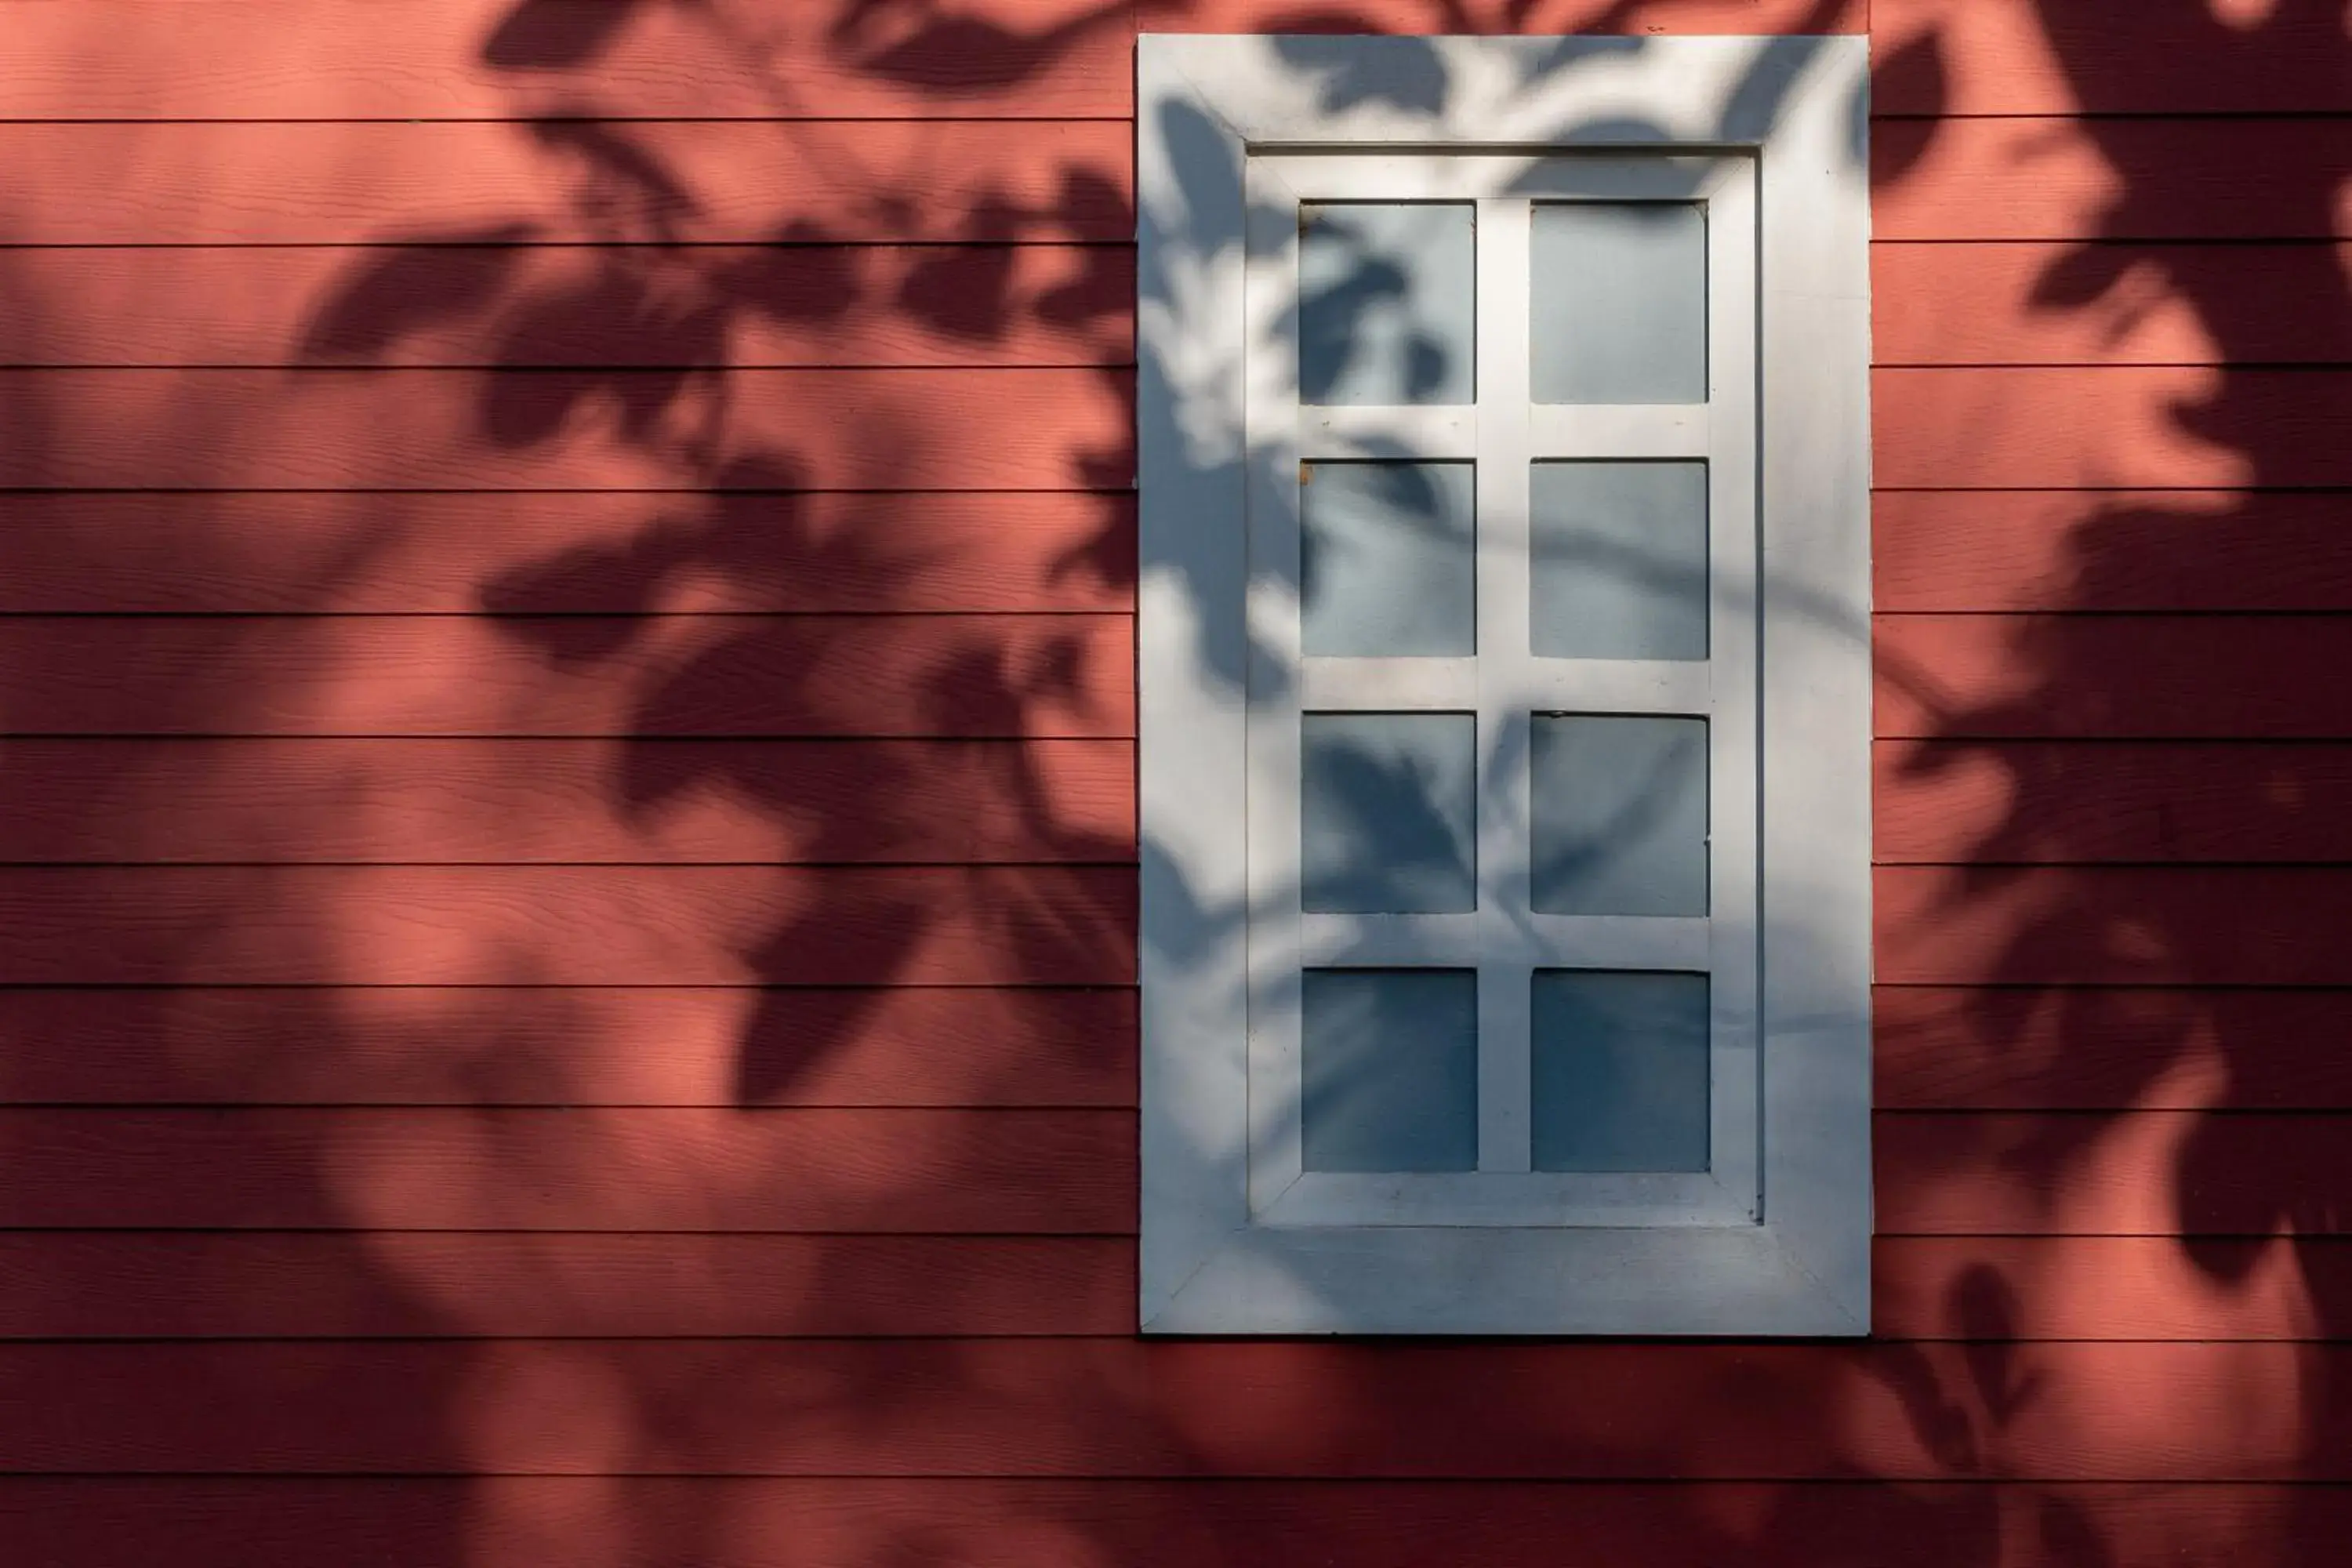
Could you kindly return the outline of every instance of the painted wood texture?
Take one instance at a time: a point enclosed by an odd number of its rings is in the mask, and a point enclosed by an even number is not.
[[[2337,368],[2222,371],[2210,367],[2038,367],[1880,369],[1873,375],[1877,484],[1899,489],[2178,489],[2352,486],[2352,454],[2328,436],[2352,419],[2352,371]],[[2183,422],[2179,411],[2202,405],[2198,419]]]
[[[1546,1568],[1566,1534],[1602,1559],[1706,1568],[1732,1557],[1765,1568],[1874,1568],[1894,1539],[1916,1568],[1979,1568],[2008,1520],[2021,1516],[2065,1536],[2160,1550],[2241,1538],[2249,1519],[2331,1541],[2350,1522],[2340,1494],[2242,1483],[2042,1483],[2028,1493],[1988,1480],[1933,1488],[1859,1488],[1849,1483],[1556,1483],[1391,1481],[1377,1489],[1301,1481],[1009,1481],[1005,1479],[575,1479],[515,1476],[481,1499],[453,1479],[247,1480],[237,1479],[29,1479],[0,1484],[0,1511],[26,1525],[25,1546],[70,1568],[163,1558],[195,1568],[299,1568],[352,1539],[379,1543],[393,1561],[437,1561],[456,1544],[478,1542],[487,1561],[530,1561],[551,1545],[592,1550],[613,1568],[662,1568],[757,1549],[757,1560],[782,1568],[813,1568],[929,1552],[985,1568],[1091,1568],[1106,1560],[1153,1568],[1227,1561],[1339,1561],[1371,1568],[1411,1568],[1457,1554],[1492,1568]]]
[[[1070,369],[613,371],[116,370],[0,371],[0,407],[27,437],[0,451],[0,485],[28,489],[634,490],[712,492],[805,489],[1065,489],[1123,488],[1132,482],[1129,372]],[[695,437],[724,407],[728,450],[716,463],[701,456]],[[163,433],[131,458],[111,433],[128,427]]]
[[[13,250],[0,267],[0,364],[79,367],[373,365],[638,368],[692,366],[1019,366],[1132,363],[1133,259],[1126,247],[994,244],[964,246],[719,245],[692,247],[423,243],[408,246],[77,247]]]
[[[2352,1460],[2340,1406],[2310,1412],[2307,1452],[2294,1415],[2244,1410],[2242,1400],[2339,1367],[2341,1349],[2221,1343],[2046,1343],[1989,1373],[2039,1376],[2051,1390],[2037,1414],[1954,1415],[1940,1455],[1921,1439],[1898,1390],[1971,1389],[1977,1373],[1966,1346],[1612,1343],[1537,1345],[1267,1342],[1146,1343],[1118,1340],[960,1341],[14,1344],[0,1348],[0,1384],[13,1400],[77,1412],[50,1430],[0,1429],[0,1461],[17,1470],[193,1474],[444,1474],[459,1466],[506,1475],[608,1475],[625,1440],[633,1474],[981,1477],[1320,1477],[1364,1481],[1439,1477],[1547,1479],[1803,1479],[1846,1464],[1894,1479],[1940,1480],[1956,1444],[1993,1447],[2008,1478],[2105,1481],[2347,1479]],[[469,1388],[480,1401],[454,1433],[440,1411]],[[1738,1389],[1746,1418],[1734,1426],[1703,1417]],[[659,1436],[631,1441],[625,1408]]]
[[[33,0],[13,28],[23,59],[0,80],[0,118],[36,120],[474,120],[577,109],[583,96],[605,117],[775,120],[810,116],[891,119],[958,115],[1123,118],[1130,112],[1128,62],[1132,31],[1126,6],[1088,0],[966,0],[952,16],[911,26],[850,0],[808,0],[784,6],[740,0],[683,7],[615,0],[389,0],[347,15],[294,15],[276,0],[226,0],[193,6],[172,0],[89,0],[78,5]]]
[[[1134,573],[1134,498],[1118,493],[819,492],[751,489],[739,492],[411,493],[0,493],[0,524],[10,542],[10,569],[0,576],[0,613],[313,613],[631,615],[651,610],[767,612],[1126,611]]]
[[[1177,33],[1391,34],[1427,35],[1598,34],[1607,36],[1712,34],[1859,33],[1865,28],[1867,6],[1853,0],[1561,0],[1530,6],[1522,0],[1479,0],[1433,6],[1422,0],[1201,0],[1139,7],[1139,23],[1143,31]]]
[[[2352,218],[2326,195],[2327,181],[2352,153],[2352,117],[2317,115],[2202,120],[2160,116],[2104,123],[2042,116],[1877,122],[1873,130],[1874,236],[1881,239],[2067,240],[2315,239],[2352,237]]]
[[[2066,864],[2243,862],[2352,864],[2352,747],[2328,743],[2264,746],[2242,742],[2088,744],[1933,740],[1913,743],[1882,742],[1875,754],[1875,851],[1882,863]]]
[[[569,990],[485,986],[285,990],[192,987],[121,991],[15,987],[0,993],[0,1084],[15,1103],[430,1105],[1133,1105],[1134,998],[1119,990],[669,987]],[[1883,1109],[2121,1110],[2126,1109],[2352,1110],[2352,1058],[2335,1047],[2352,1023],[2352,989],[2200,989],[2157,984],[2126,988],[1883,987],[1876,1001],[1878,1100]],[[2213,1041],[2249,1041],[2218,1092],[2204,1068],[2180,1076],[2170,1069],[2207,1059]]]
[[[0,776],[14,780],[8,812],[0,815],[0,861],[36,863],[793,863],[855,864],[1120,863],[1133,860],[1134,746],[1126,741],[820,741],[672,742],[633,748],[602,741],[363,741],[0,742]]]
[[[2023,1520],[2068,1542],[2096,1541],[2155,1552],[2242,1539],[2250,1519],[2284,1536],[2332,1542],[2352,1524],[2342,1492],[2250,1484],[1954,1483],[1934,1489],[1766,1483],[1387,1482],[1374,1489],[1302,1481],[592,1478],[503,1478],[491,1489],[449,1479],[41,1478],[0,1481],[0,1514],[19,1526],[27,1550],[66,1568],[167,1559],[188,1568],[304,1568],[354,1540],[380,1545],[392,1562],[434,1562],[463,1544],[494,1562],[531,1561],[551,1549],[590,1551],[611,1568],[667,1568],[751,1552],[776,1568],[819,1568],[929,1553],[982,1568],[1093,1568],[1106,1561],[1145,1567],[1326,1559],[1365,1568],[1412,1568],[1455,1555],[1492,1568],[1551,1568],[1566,1536],[1600,1558],[1676,1568],[1710,1568],[1730,1558],[1763,1568],[1877,1568],[1890,1541],[1914,1568],[1980,1568],[2010,1520]]]
[[[509,616],[12,617],[0,621],[0,713],[16,734],[629,736],[1132,736],[1131,621],[1125,615],[753,616],[731,614],[646,616]]]
[[[1132,1319],[1133,1241],[1117,1237],[807,1236],[760,1234],[173,1232],[117,1230],[0,1236],[0,1259],[13,1288],[0,1301],[0,1339],[1060,1337],[1122,1335]],[[1975,1339],[1984,1328],[1958,1310],[1958,1289],[1983,1271],[2068,1283],[2034,1301],[2035,1318],[2008,1325],[2020,1337],[2096,1341],[2235,1341],[2252,1330],[2224,1293],[2183,1289],[2185,1266],[2169,1237],[1882,1237],[1874,1247],[1881,1338],[1933,1342]],[[2312,1289],[2332,1297],[2352,1283],[2352,1245],[2333,1241],[2303,1247],[2300,1261]],[[2242,1278],[2277,1255],[2277,1243],[2209,1241],[2200,1252],[2216,1278]]]
[[[47,989],[14,984],[0,993],[0,1087],[15,1104],[740,1107],[755,1106],[1132,1107],[1135,1101],[1137,1008],[1132,990],[1115,988],[868,986],[467,985]]]
[[[1882,612],[2352,611],[2352,529],[2341,491],[2102,490],[1881,492],[1874,499],[1876,605]]]
[[[634,0],[19,0],[0,72],[0,1471],[8,1561],[267,1568],[348,1560],[657,1568],[855,1563],[1559,1563],[1951,1568],[2332,1563],[2345,1537],[2352,1003],[2347,612],[2352,605],[2347,69],[2340,8],[2315,0],[960,0],[952,6]],[[1879,921],[1876,1322],[1872,1345],[1135,1345],[1131,377],[1131,37],[1134,30],[1829,31],[1874,26]]]
[[[47,1228],[355,1228],[366,1230],[1130,1233],[1134,1227],[1134,1116],[1119,1110],[467,1109],[0,1111],[0,1142],[19,1179],[0,1206],[0,1225]]]
[[[2147,5],[2139,0],[2068,0],[2055,5],[2026,0],[1871,0],[1874,58],[1873,113],[1882,117],[2116,114],[2332,113],[2352,107],[2341,72],[2341,21],[2325,4]]]
[[[0,154],[13,170],[18,244],[330,244],[368,241],[714,242],[1121,240],[1131,231],[1127,127],[1121,121],[810,122],[359,122],[298,136],[278,124],[0,123]],[[1876,236],[1883,239],[2315,239],[2352,237],[2313,182],[2345,158],[2352,121],[2319,117],[2204,121],[2151,118],[2103,128],[2095,140],[2063,117],[1883,122],[1873,144]],[[2164,192],[2105,223],[2131,170],[2168,168]]]
[[[2328,985],[2352,984],[2352,952],[2338,937],[2352,911],[2352,879],[2329,867],[2043,867],[1989,875],[1964,868],[1882,867],[1875,879],[1878,979],[1887,984],[2077,984]]]
[[[2319,740],[2352,736],[2352,693],[2336,675],[2352,644],[2352,619],[2331,616],[2176,615],[1937,615],[1882,616],[1876,623],[1877,732],[1882,738],[1956,739],[2023,738]]]
[[[99,985],[197,984],[290,985],[473,984],[782,985],[1130,984],[1134,979],[1134,872],[1122,867],[751,868],[667,866],[536,867],[18,868],[0,869],[0,972],[12,984]]]
[[[301,1108],[0,1110],[0,1145],[16,1177],[0,1202],[0,1225],[33,1228],[411,1231],[940,1232],[1131,1234],[1135,1230],[1133,1115],[1122,1110]],[[2290,1216],[2298,1235],[2352,1235],[2336,1194],[2347,1117],[2339,1112],[2217,1116],[2192,1110],[2147,1110],[2097,1121],[2058,1112],[1885,1113],[1874,1130],[1880,1235],[2264,1237]],[[2195,1139],[2201,1181],[2179,1201],[2149,1188],[2148,1158]],[[2015,1163],[2074,1149],[2088,1164],[2060,1194],[2018,1174]]]
[[[2342,365],[2352,361],[2352,312],[2306,309],[2306,300],[2325,300],[2352,271],[2352,244],[2133,244],[2071,239],[2063,241],[1880,243],[1873,250],[1874,355],[1882,366],[1994,365],[2209,365],[2217,363]],[[2185,283],[2222,289],[2246,277],[2261,277],[2265,286],[2244,298],[2227,326],[2209,321],[2179,293]]]
[[[2352,1056],[2338,1047],[2352,1022],[2352,990],[2225,988],[2158,984],[2123,987],[2001,987],[1881,986],[1874,1005],[1877,1103],[1882,1110],[2037,1110],[2111,1112],[2134,1108],[2190,1111],[2352,1110]]]
[[[1123,240],[1131,235],[1129,131],[1124,121],[625,121],[592,119],[494,122],[347,121],[321,127],[246,121],[187,124],[0,122],[0,158],[11,168],[11,241],[44,245],[440,243],[794,243],[866,241]]]

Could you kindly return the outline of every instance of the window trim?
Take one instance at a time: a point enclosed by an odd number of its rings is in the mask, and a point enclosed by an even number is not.
[[[1869,1323],[1868,205],[1860,137],[1866,120],[1866,41],[1851,37],[1619,39],[1146,37],[1139,44],[1139,788],[1141,811],[1142,1191],[1139,1319],[1144,1332],[1861,1334]],[[1248,543],[1244,522],[1253,485],[1278,481],[1277,462],[1250,447],[1244,414],[1251,355],[1245,282],[1251,155],[1289,150],[1738,152],[1755,158],[1759,210],[1761,804],[1759,815],[1763,1220],[1756,1224],[1608,1228],[1271,1225],[1251,1219],[1248,1073]]]

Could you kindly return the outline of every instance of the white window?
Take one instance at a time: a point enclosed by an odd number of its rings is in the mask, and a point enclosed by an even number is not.
[[[1863,155],[1864,47],[1861,40],[1144,37],[1139,53],[1143,1163],[1141,1324],[1155,1332],[1863,1333],[1868,1325],[1867,209]]]

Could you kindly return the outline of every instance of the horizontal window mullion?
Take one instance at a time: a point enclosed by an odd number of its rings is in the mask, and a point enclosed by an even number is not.
[[[1438,914],[1366,914],[1307,913],[1297,918],[1300,963],[1307,967],[1578,968],[1704,973],[1711,968],[1715,936],[1706,917],[1549,915],[1528,910],[1526,889],[1481,889],[1482,901],[1503,904],[1508,935],[1498,941],[1495,921],[1482,921],[1478,911]]]
[[[1477,421],[1475,405],[1367,405],[1301,406],[1298,416],[1298,454],[1303,462],[1354,460],[1474,460],[1476,455]],[[1301,482],[1312,484],[1312,471],[1301,470]]]
[[[1533,404],[1528,410],[1529,455],[1532,460],[1703,459],[1709,458],[1714,438],[1713,420],[1707,405],[1566,405]]]
[[[1309,658],[1300,660],[1299,706],[1306,710],[1473,710],[1490,707],[1507,714],[1548,711],[1706,716],[1716,698],[1711,666],[1701,662],[1517,658],[1488,654],[1479,658]]]

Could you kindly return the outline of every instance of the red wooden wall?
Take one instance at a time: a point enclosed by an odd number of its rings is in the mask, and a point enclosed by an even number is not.
[[[187,1568],[1258,1563],[2007,1568],[2340,1563],[2352,1517],[2352,55],[2339,0],[13,0],[0,20],[0,1561]],[[1130,70],[1135,29],[1874,30],[1876,57],[1880,1334],[1869,1344],[1137,1343],[1131,1326],[1134,1205]]]

